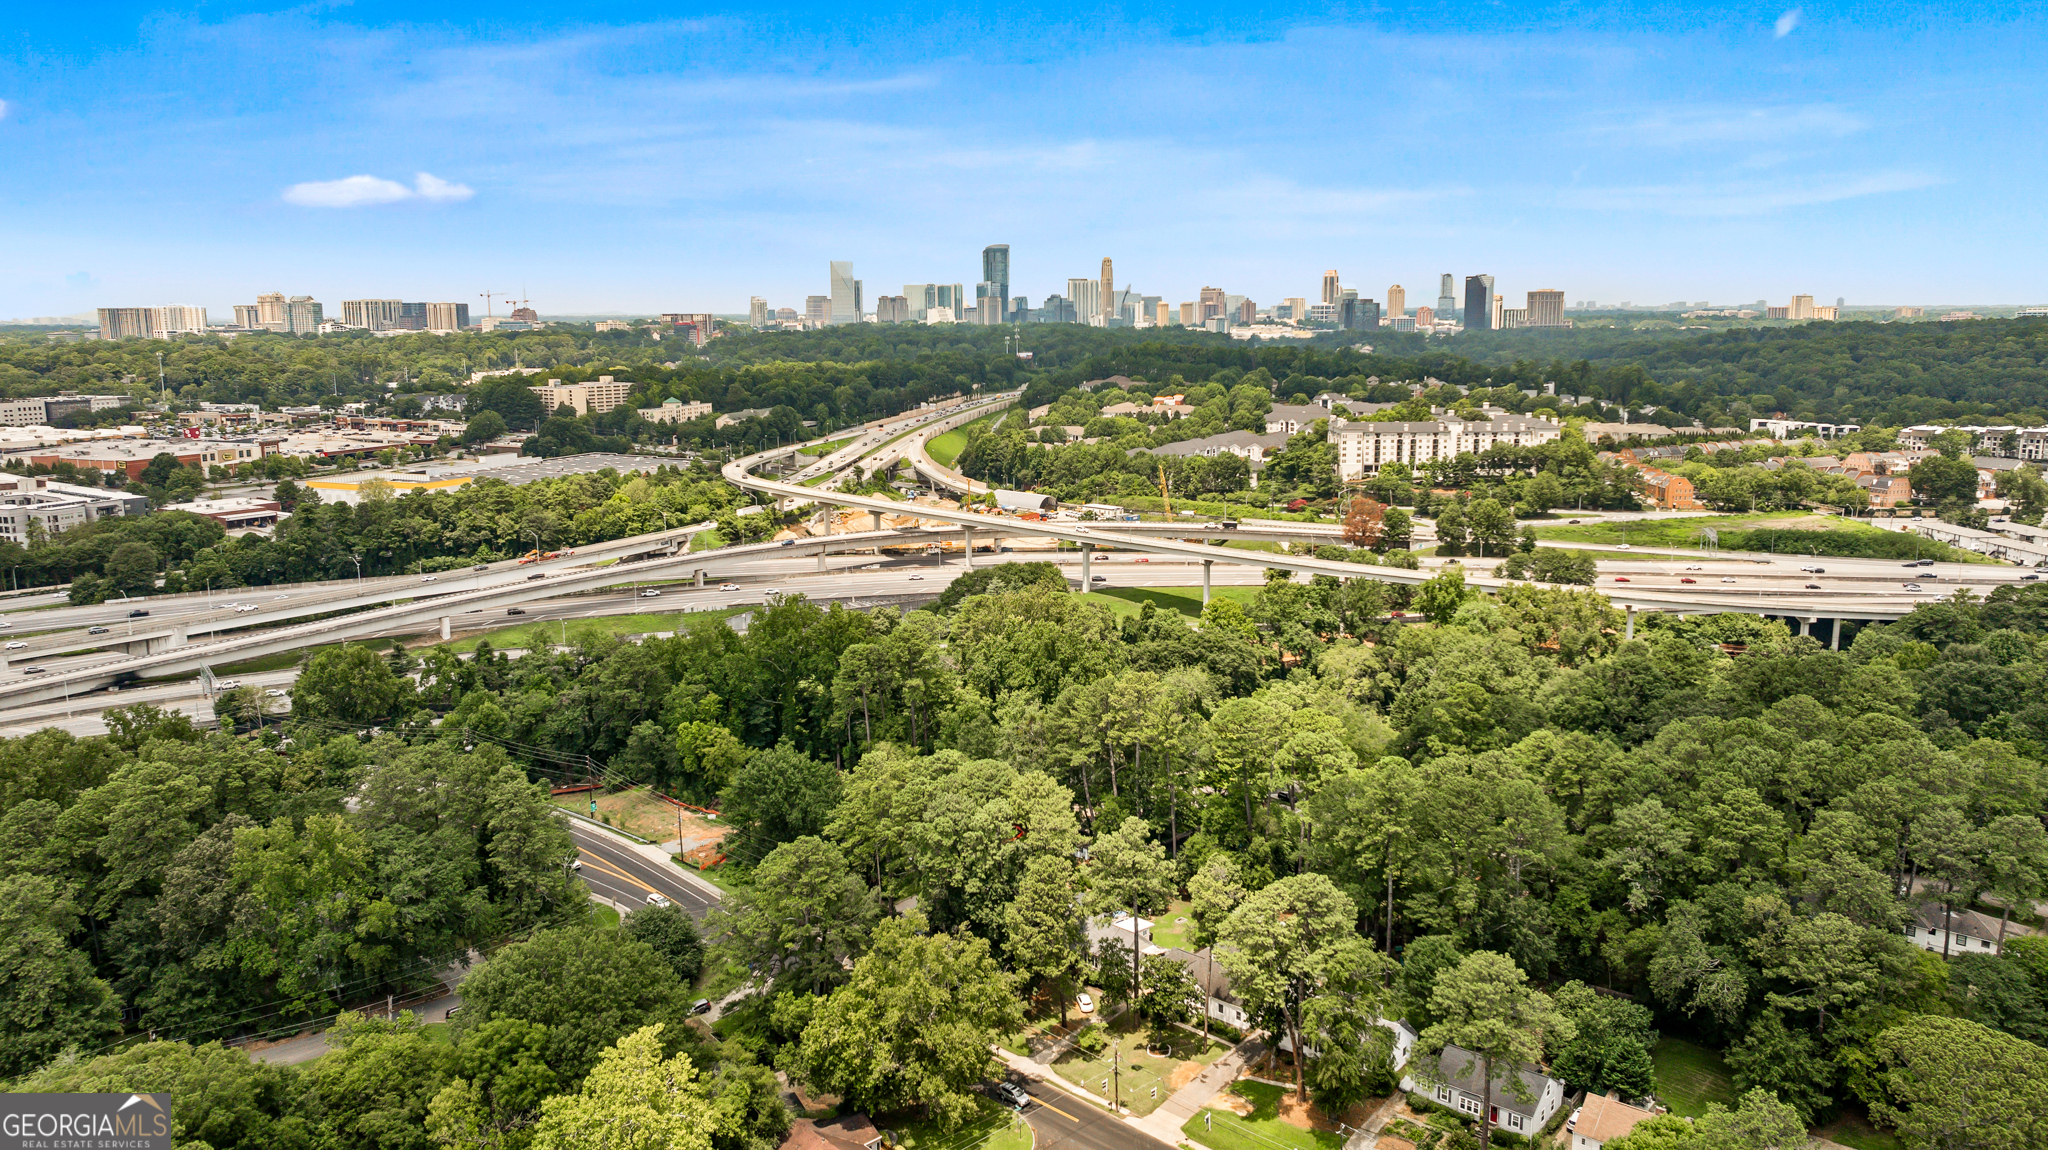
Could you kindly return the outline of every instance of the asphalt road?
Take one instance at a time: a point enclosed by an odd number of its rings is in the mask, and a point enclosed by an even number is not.
[[[1173,1150],[1167,1144],[1109,1114],[1101,1108],[1047,1084],[1025,1080],[1013,1074],[1009,1079],[1020,1086],[1032,1100],[1021,1112],[1036,1134],[1035,1150]]]
[[[657,863],[633,849],[632,845],[573,819],[569,819],[570,830],[579,850],[580,874],[591,890],[631,910],[644,906],[650,893],[660,893],[701,921],[718,902],[717,897],[682,872],[674,863]]]

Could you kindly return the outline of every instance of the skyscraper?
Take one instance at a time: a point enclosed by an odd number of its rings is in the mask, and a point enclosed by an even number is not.
[[[1067,298],[1072,302],[1076,322],[1093,325],[1101,315],[1103,306],[1100,280],[1081,278],[1070,278],[1067,282]]]
[[[1206,286],[1200,289],[1197,316],[1198,324],[1206,324],[1209,319],[1223,317],[1227,307],[1227,294],[1222,289]]]
[[[1443,273],[1441,277],[1440,292],[1435,313],[1439,319],[1448,320],[1454,317],[1456,312],[1456,303],[1454,279],[1452,273]]]
[[[1386,313],[1389,317],[1399,317],[1406,314],[1405,295],[1405,289],[1400,285],[1396,284],[1389,287],[1387,294]]]
[[[877,323],[904,323],[910,320],[907,297],[885,295],[877,298],[876,319]]]
[[[861,322],[862,313],[858,282],[854,279],[851,261],[829,261],[829,311],[826,322],[830,325],[836,325]]]
[[[425,304],[425,326],[427,330],[446,332],[459,331],[469,326],[469,305],[465,303],[429,302]],[[259,307],[263,301],[259,296]]]
[[[769,310],[763,297],[750,297],[749,320],[749,325],[757,329],[766,327],[769,321]]]
[[[208,325],[205,307],[189,305],[166,305],[155,310],[157,314],[155,331],[167,335],[185,333],[204,333]]]
[[[1111,258],[1104,256],[1101,267],[1099,303],[1101,308],[1101,314],[1105,322],[1114,315],[1114,290],[1113,267]]]
[[[261,293],[256,298],[259,324],[275,331],[285,331],[287,299],[281,292]]]
[[[343,322],[351,326],[373,331],[383,331],[395,327],[403,306],[403,301],[395,299],[343,300]]]
[[[1504,296],[1496,292],[1492,297],[1489,324],[1491,330],[1503,330],[1505,326],[1503,322],[1504,304]]]
[[[1465,303],[1463,323],[1466,330],[1489,330],[1492,326],[1494,276],[1481,274],[1468,276],[1465,282]]]
[[[990,317],[984,319],[984,323],[1001,323],[1009,299],[1010,277],[1010,253],[1008,244],[994,244],[984,248],[982,255],[982,269],[981,286],[987,288],[985,293],[978,288],[978,303]],[[993,296],[995,302],[992,310],[987,306],[986,296]]]
[[[154,308],[98,308],[97,312],[101,331],[101,340],[112,340],[128,338],[147,338],[154,334],[157,321]]]
[[[1540,289],[1527,292],[1526,327],[1564,327],[1564,292],[1554,289]]]
[[[806,298],[805,324],[807,329],[818,329],[831,323],[831,296],[812,295]]]
[[[324,321],[324,310],[322,305],[308,296],[291,297],[287,302],[285,313],[285,330],[292,334],[301,335],[317,334],[319,327]]]
[[[1341,298],[1341,285],[1338,271],[1333,269],[1323,273],[1321,295],[1321,302],[1327,304],[1337,304]]]

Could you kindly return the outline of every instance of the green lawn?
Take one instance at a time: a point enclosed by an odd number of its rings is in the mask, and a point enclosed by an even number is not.
[[[1736,1102],[1731,1073],[1718,1053],[1680,1038],[1664,1037],[1657,1042],[1651,1052],[1659,1088],[1658,1096],[1673,1112],[1685,1117],[1697,1118],[1704,1115],[1708,1104],[1718,1103],[1732,1108]]]
[[[1867,1113],[1859,1103],[1851,1101],[1843,1105],[1841,1114],[1831,1125],[1811,1131],[1817,1136],[1859,1150],[1904,1150],[1904,1142],[1894,1133],[1880,1129],[1869,1121]]]
[[[1239,1080],[1228,1089],[1252,1102],[1253,1110],[1249,1117],[1241,1117],[1227,1110],[1205,1108],[1189,1119],[1181,1130],[1193,1142],[1218,1150],[1339,1150],[1346,1140],[1340,1133],[1308,1131],[1280,1120],[1277,1109],[1284,1088],[1262,1083]]]
[[[1201,588],[1197,586],[1192,588],[1168,587],[1126,588],[1104,587],[1082,594],[1085,600],[1104,607],[1119,619],[1139,614],[1145,601],[1150,599],[1158,610],[1172,610],[1191,618],[1199,618],[1202,609]],[[1258,592],[1259,588],[1232,586],[1212,588],[1212,597],[1232,599],[1248,606]]]
[[[951,467],[964,449],[971,433],[989,427],[995,419],[994,413],[976,419],[967,424],[934,437],[926,443],[926,452],[936,462],[943,466]]]
[[[1949,562],[1994,562],[1987,557],[1909,535],[1884,530],[1861,521],[1800,511],[1750,514],[1686,516],[1681,518],[1609,523],[1555,523],[1533,527],[1538,538],[1545,541],[1614,544],[1664,548],[1699,548],[1702,528],[1712,528],[1719,535],[1719,550],[1873,558],[1931,558]]]
[[[895,1144],[905,1150],[1031,1150],[1033,1139],[1030,1127],[1019,1115],[991,1100],[983,1099],[979,1114],[951,1132],[944,1132],[926,1120],[909,1116],[878,1118],[877,1125],[895,1134]]]
[[[1165,1043],[1165,1053],[1154,1054],[1147,1048],[1152,1036],[1141,1023],[1125,1029],[1124,1024],[1134,1022],[1129,1014],[1121,1018],[1111,1047],[1092,1057],[1073,1049],[1053,1064],[1057,1074],[1104,1098],[1114,1089],[1119,1101],[1134,1114],[1148,1114],[1172,1094],[1171,1075],[1186,1062],[1192,1061],[1207,1067],[1229,1049],[1214,1040],[1205,1046],[1200,1036],[1174,1027],[1163,1028],[1158,1032]]]
[[[1191,951],[1195,949],[1190,943],[1194,924],[1188,913],[1191,903],[1184,900],[1176,900],[1169,905],[1168,909],[1154,916],[1154,925],[1150,933],[1153,942],[1159,946]]]
[[[614,908],[608,905],[600,903],[592,903],[593,923],[604,929],[616,929],[619,925],[621,917],[619,912]]]

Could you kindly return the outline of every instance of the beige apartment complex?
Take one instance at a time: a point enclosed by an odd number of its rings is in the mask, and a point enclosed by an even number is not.
[[[657,407],[636,409],[641,418],[650,422],[669,423],[678,423],[690,421],[711,414],[712,404],[700,401],[686,401],[676,398],[669,398]]]
[[[615,381],[611,375],[601,375],[595,382],[566,384],[552,378],[546,385],[530,387],[531,391],[542,400],[548,414],[562,406],[567,405],[578,415],[602,413],[626,403],[635,384],[625,381]]]
[[[1465,453],[1480,453],[1497,446],[1529,446],[1553,442],[1561,435],[1561,425],[1555,422],[1500,413],[1488,419],[1468,421],[1454,417],[1418,422],[1362,422],[1331,418],[1328,435],[1336,451],[1339,481],[1355,480],[1377,472],[1384,464],[1398,461],[1413,467],[1435,460],[1448,460]]]

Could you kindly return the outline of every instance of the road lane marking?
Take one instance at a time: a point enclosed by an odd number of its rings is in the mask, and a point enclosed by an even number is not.
[[[638,887],[647,893],[654,894],[662,893],[639,879],[618,870],[593,856],[585,860],[585,866],[593,866],[605,873]]]
[[[1043,1109],[1051,1111],[1078,1125],[1080,1120],[1037,1096],[1031,1096],[1036,1103]]]

